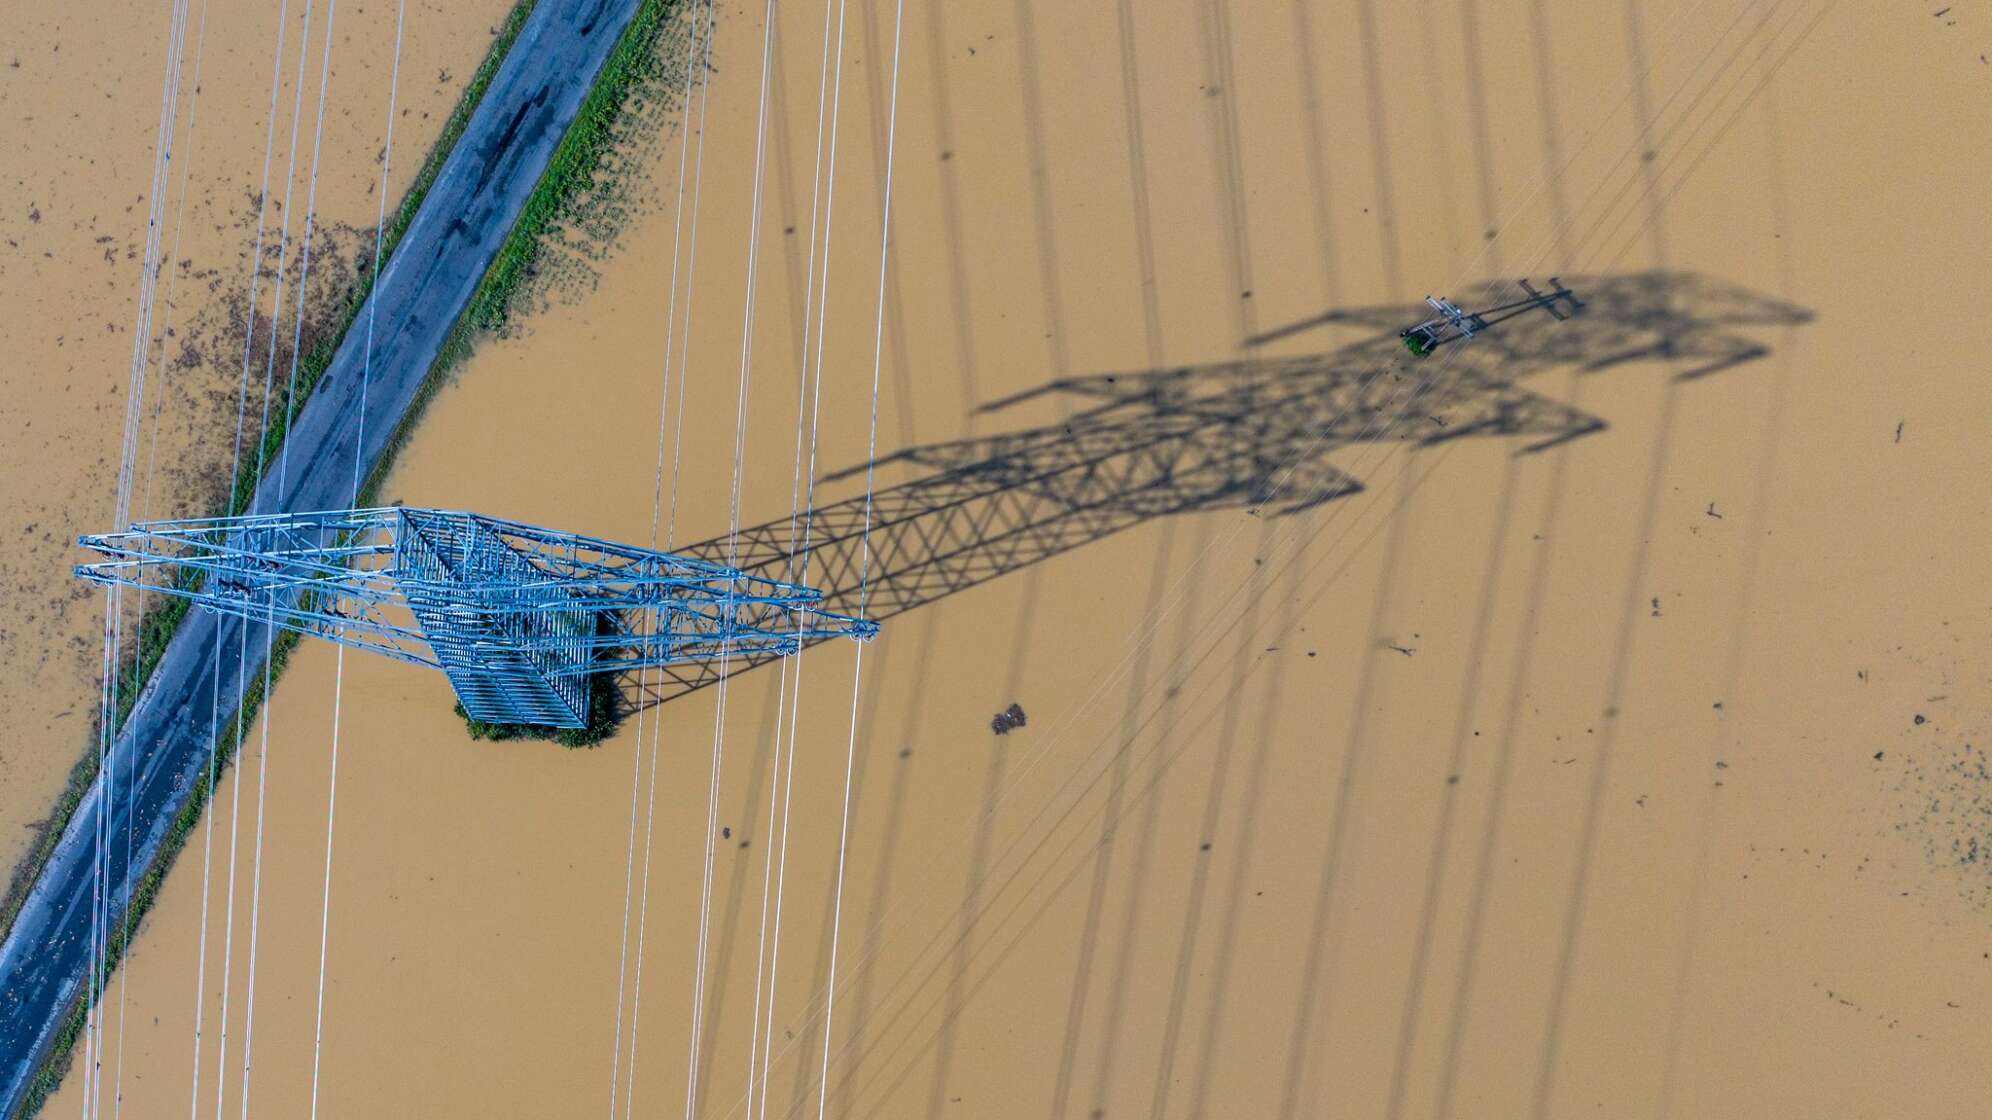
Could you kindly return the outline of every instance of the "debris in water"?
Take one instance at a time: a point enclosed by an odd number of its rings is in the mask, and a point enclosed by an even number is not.
[[[1026,725],[1026,714],[1019,704],[1013,702],[1010,706],[992,718],[991,725],[995,734],[1003,735],[1012,730]]]

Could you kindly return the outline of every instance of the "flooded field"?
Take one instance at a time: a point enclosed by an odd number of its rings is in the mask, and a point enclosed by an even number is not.
[[[134,947],[120,999],[122,1092],[145,1109],[239,1102],[254,959],[254,1102],[272,1116],[328,1115],[475,1116],[678,1110],[695,1074],[698,1113],[908,1117],[1965,1115],[1992,1021],[1992,780],[1986,777],[1983,427],[1992,418],[1977,349],[1949,338],[1986,287],[1987,213],[1957,205],[1992,168],[1974,116],[1992,24],[1849,4],[1538,5],[1069,6],[907,5],[895,73],[893,8],[853,4],[843,31],[835,193],[814,201],[824,9],[781,10],[762,142],[761,5],[721,4],[702,136],[693,266],[679,195],[681,116],[622,181],[633,217],[510,338],[485,344],[436,399],[383,490],[383,500],[478,511],[614,539],[682,545],[781,521],[811,481],[798,422],[815,229],[829,223],[816,505],[863,497],[874,397],[879,510],[955,465],[1006,481],[927,533],[878,534],[877,583],[911,585],[871,647],[835,643],[644,711],[599,749],[468,741],[443,676],[307,643],[274,694],[267,743],[217,793],[214,865],[189,848]],[[7,404],[64,438],[21,458],[49,483],[17,498],[47,556],[6,578],[68,600],[62,543],[107,497],[128,339],[91,325],[88,356],[41,342],[61,381],[9,364]],[[48,652],[7,758],[7,812],[28,820],[75,753],[52,696],[89,697],[89,596],[5,635],[17,662]],[[1565,323],[1536,308],[1420,362],[1391,338],[1434,295],[1503,303],[1558,276],[1587,307]],[[28,321],[125,313],[130,216],[100,276],[11,257],[0,285],[77,287]],[[405,52],[403,104],[451,101],[426,76],[473,66],[495,6],[474,18],[426,11],[428,62]],[[1044,517],[1068,448],[1112,448],[1079,515]],[[94,125],[130,183],[144,179],[137,114]],[[892,253],[877,335],[881,191],[892,128]],[[347,160],[349,221],[367,223],[367,160]],[[232,951],[224,929],[229,834],[240,835]],[[342,129],[365,152],[380,114],[359,99]],[[335,710],[339,729],[329,891],[324,880]],[[708,791],[717,757],[717,839],[706,896]],[[227,46],[266,62],[269,24]],[[40,201],[40,231],[91,223]],[[202,199],[227,230],[242,192]],[[1015,702],[1028,722],[997,737],[989,720]],[[176,405],[198,444],[200,397]],[[261,873],[249,853],[263,787]],[[75,1077],[49,1107],[80,1109]]]

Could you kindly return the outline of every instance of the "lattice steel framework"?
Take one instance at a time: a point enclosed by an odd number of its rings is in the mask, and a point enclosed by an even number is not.
[[[779,657],[833,636],[866,640],[877,633],[876,623],[822,609],[822,591],[754,575],[703,559],[638,548],[466,512],[392,507],[309,513],[148,522],[122,532],[81,537],[80,544],[111,559],[77,567],[78,576],[100,583],[139,586],[191,600],[218,612],[444,670],[468,713],[482,721],[580,727],[587,720],[590,677],[599,672],[688,664],[726,656]]]

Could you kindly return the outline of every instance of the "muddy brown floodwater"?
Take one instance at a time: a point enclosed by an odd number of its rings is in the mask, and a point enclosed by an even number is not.
[[[1808,321],[1737,329],[1764,353],[1688,380],[1705,355],[1576,351],[1526,385],[1605,424],[1536,455],[1503,437],[1352,442],[1326,459],[1363,489],[1287,518],[1239,502],[1144,522],[893,619],[863,660],[826,1112],[841,1117],[1968,1115],[1992,1034],[1992,932],[1975,802],[1989,688],[1982,568],[1988,394],[1969,324],[1987,284],[1984,133],[1984,17],[1835,3],[1656,5],[1543,5],[1047,5],[907,6],[877,440],[882,451],[1058,424],[1087,402],[1071,394],[974,411],[1057,378],[1334,351],[1367,328],[1316,324],[1254,348],[1245,339],[1340,308],[1410,303],[1488,278],[1621,277],[1662,266],[1809,311]],[[634,849],[644,920],[618,1011],[635,753],[647,714],[598,750],[466,741],[442,676],[359,655],[344,664],[320,1102],[328,1115],[539,1116],[599,1113],[614,1091],[674,1114],[685,1099],[717,690],[664,704],[654,823]],[[674,134],[643,161],[644,208],[589,285],[479,352],[435,402],[384,493],[642,543],[651,532],[678,155]],[[746,398],[739,518],[751,526],[790,510],[823,10],[781,12],[746,389],[740,379],[759,97],[760,4],[719,11],[696,265],[676,297],[694,300],[674,541],[722,535],[732,519],[737,399]],[[727,692],[698,1078],[702,1116],[815,1111],[855,650],[833,643],[787,665],[802,677],[774,984],[759,974],[781,670],[742,675]],[[297,654],[272,704],[254,1042],[257,1108],[302,1117],[310,1094],[336,654],[314,643]],[[846,28],[818,473],[865,460],[892,7],[856,3]],[[122,1027],[125,1095],[171,1109],[189,1097],[202,862],[183,858],[130,958]],[[25,396],[35,426],[85,433],[117,413],[115,336],[91,326],[91,356]],[[211,890],[202,1095],[218,1083],[223,861]],[[250,931],[239,893],[225,1077],[236,1099]],[[140,125],[77,103],[126,181],[139,179]],[[122,315],[132,268],[109,265],[68,297]],[[82,693],[74,626],[23,645]],[[1651,299],[1709,324],[1747,305],[1676,286]],[[482,40],[430,13],[428,49],[469,60]],[[87,506],[102,478],[49,464],[49,494]],[[772,1066],[749,1065],[758,990],[773,1005]],[[19,768],[51,791],[72,743]],[[998,739],[988,721],[1014,700],[1030,723]],[[89,221],[37,196],[44,231]],[[267,34],[226,38],[251,71]]]

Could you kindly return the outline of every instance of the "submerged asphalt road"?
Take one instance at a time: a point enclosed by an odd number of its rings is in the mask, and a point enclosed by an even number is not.
[[[517,217],[619,36],[635,12],[639,0],[539,0],[386,269],[368,310],[363,309],[317,389],[300,412],[289,440],[287,487],[270,471],[255,497],[257,513],[342,508],[352,503],[356,457],[366,470],[378,461],[448,333]],[[266,630],[196,610],[184,621],[114,745],[106,772],[88,792],[0,950],[0,1117],[14,1117],[62,1021],[79,996],[87,970],[98,836],[109,836],[110,873],[104,885],[113,923],[120,917],[127,890],[149,865],[207,761],[216,719],[229,720],[245,684],[261,673]],[[369,313],[374,321],[371,363],[364,356]]]

